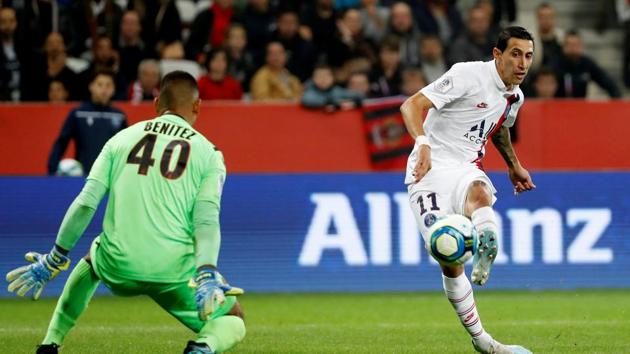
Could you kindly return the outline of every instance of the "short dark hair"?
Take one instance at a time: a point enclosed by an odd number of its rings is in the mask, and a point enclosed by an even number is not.
[[[515,38],[529,40],[533,42],[534,40],[532,34],[522,27],[518,26],[509,26],[502,30],[499,34],[496,46],[499,50],[503,51],[507,48],[508,42],[510,38]]]
[[[209,69],[210,62],[218,55],[222,53],[225,55],[227,66],[231,65],[230,64],[230,59],[227,50],[221,47],[217,48],[214,48],[210,50],[206,57],[205,64],[205,68]],[[227,72],[227,67],[226,70]]]
[[[113,70],[106,68],[102,68],[100,69],[94,70],[89,77],[89,82],[90,84],[94,82],[99,76],[107,76],[111,79],[114,84],[116,83],[115,74]]]
[[[381,50],[386,50],[399,52],[400,50],[400,43],[399,38],[393,35],[388,35],[382,40],[381,45]]]
[[[556,74],[554,70],[551,68],[547,66],[543,66],[537,71],[536,75],[536,79],[538,79],[538,77],[547,76],[552,76],[555,78],[556,78]]]
[[[566,37],[573,36],[581,38],[580,32],[576,29],[571,29],[565,32],[565,40],[566,38]]]
[[[199,92],[196,79],[190,74],[184,71],[176,70],[165,75],[162,80],[160,85],[159,106],[160,109],[175,109],[192,103],[198,98]]]

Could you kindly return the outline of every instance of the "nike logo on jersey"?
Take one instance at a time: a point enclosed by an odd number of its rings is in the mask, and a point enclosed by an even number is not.
[[[484,102],[480,102],[482,103],[479,103],[475,106],[478,108],[487,108],[488,106],[488,104]]]

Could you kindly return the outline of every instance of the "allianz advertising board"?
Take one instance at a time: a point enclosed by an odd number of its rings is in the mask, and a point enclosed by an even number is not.
[[[268,292],[321,291],[396,291],[441,290],[441,279],[438,265],[427,254],[410,208],[402,174],[397,173],[357,174],[229,175],[225,185],[221,215],[222,243],[219,268],[231,283],[251,291]],[[630,173],[615,172],[567,173],[533,173],[536,190],[515,197],[506,173],[490,173],[498,193],[495,208],[502,232],[500,251],[487,288],[536,289],[630,287],[630,190],[627,186]],[[84,184],[81,178],[1,177],[0,182],[1,207],[0,220],[0,270],[3,274],[13,268],[24,264],[23,254],[30,250],[45,252],[53,245],[56,233],[66,209]],[[104,205],[102,205],[94,220],[71,255],[74,261],[87,252],[91,240],[100,232]],[[47,286],[46,295],[58,295],[68,274],[64,274]],[[6,288],[0,294],[9,296]]]

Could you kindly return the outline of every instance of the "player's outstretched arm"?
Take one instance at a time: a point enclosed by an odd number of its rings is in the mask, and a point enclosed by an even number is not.
[[[414,172],[415,182],[418,183],[431,168],[431,162],[430,147],[428,139],[425,135],[422,124],[424,113],[434,106],[430,100],[420,92],[419,92],[405,100],[400,109],[408,132],[416,140],[416,145],[420,145],[418,149],[418,157]]]
[[[67,256],[68,252],[73,248],[89,224],[99,203],[108,190],[102,183],[94,180],[88,180],[80,194],[75,199],[66,213],[58,233],[55,246],[48,254],[41,254],[34,252],[29,252],[25,255],[25,259],[33,264],[20,267],[6,274],[6,278],[9,283],[8,292],[16,291],[17,296],[23,296],[32,289],[32,298],[37,300],[40,296],[46,283],[55,278],[62,270],[67,270],[70,264],[70,260]]]
[[[514,191],[515,195],[522,192],[531,190],[536,188],[528,171],[523,167],[521,165],[517,157],[511,141],[509,128],[502,126],[492,137],[492,141],[508,166],[509,170],[509,176],[514,186]]]

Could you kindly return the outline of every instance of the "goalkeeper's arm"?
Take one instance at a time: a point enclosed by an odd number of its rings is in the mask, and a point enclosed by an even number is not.
[[[193,226],[194,228],[193,235],[195,242],[196,268],[198,269],[204,266],[210,266],[216,268],[218,262],[218,258],[221,241],[220,227],[219,222],[219,211],[220,207],[217,203],[212,201],[200,200],[195,203],[193,214]]]
[[[68,209],[64,217],[56,238],[55,247],[59,252],[65,255],[74,247],[91,221],[100,202],[107,193],[107,187],[99,181],[92,179],[88,179],[81,192],[75,199]]]
[[[32,264],[17,268],[7,273],[6,278],[9,282],[8,291],[16,291],[17,295],[23,296],[33,288],[32,296],[34,300],[39,298],[47,282],[54,278],[62,271],[68,269],[70,262],[67,254],[75,245],[91,221],[97,207],[101,200],[107,192],[106,186],[95,180],[88,180],[83,189],[68,209],[64,218],[57,236],[56,243],[50,253],[44,255],[34,252],[28,252],[24,258]]]
[[[202,320],[207,320],[214,311],[225,303],[225,295],[241,295],[244,291],[239,288],[230,286],[217,269],[218,257],[221,240],[219,221],[219,207],[218,202],[212,201],[200,200],[195,203],[193,214],[194,233],[193,234],[195,241],[196,263],[197,270],[195,277],[191,282],[192,286],[196,287],[195,296],[199,317]]]

